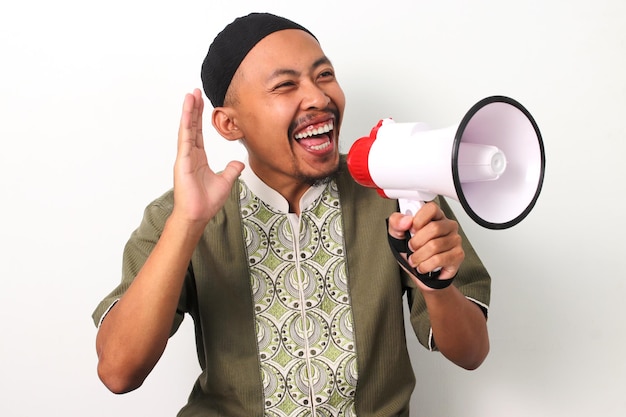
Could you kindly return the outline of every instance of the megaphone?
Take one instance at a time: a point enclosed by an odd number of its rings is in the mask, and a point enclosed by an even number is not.
[[[506,96],[491,96],[478,101],[466,114],[458,125],[441,129],[430,129],[426,123],[397,123],[391,119],[383,119],[371,130],[370,135],[354,142],[347,156],[348,170],[357,183],[377,189],[381,196],[400,200],[401,211],[414,213],[421,205],[439,195],[456,199],[472,220],[487,229],[504,229],[516,225],[529,214],[538,199],[543,183],[545,167],[545,155],[542,137],[533,116],[518,102]]]

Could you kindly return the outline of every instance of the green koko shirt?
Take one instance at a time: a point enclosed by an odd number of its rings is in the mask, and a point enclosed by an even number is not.
[[[257,288],[265,281],[289,274],[272,274],[266,265],[256,265],[255,251],[279,239],[266,233],[250,221],[250,207],[258,208],[258,203],[246,203],[249,189],[243,182],[238,182],[224,207],[208,224],[191,260],[172,330],[173,335],[187,313],[194,319],[198,357],[202,371],[191,393],[187,404],[179,413],[179,417],[241,417],[285,415],[290,409],[273,409],[284,395],[303,408],[291,409],[292,416],[313,416],[306,398],[295,397],[288,385],[298,383],[297,372],[290,372],[285,380],[276,382],[277,365],[297,369],[297,362],[288,362],[299,354],[290,339],[299,333],[292,331],[287,338],[281,331],[288,328],[296,328],[302,321],[286,319],[282,330],[271,323],[279,315],[275,307],[265,309]],[[424,300],[412,281],[400,269],[388,247],[385,219],[397,209],[397,201],[380,198],[374,190],[362,187],[353,181],[342,160],[342,171],[330,186],[341,210],[326,222],[341,231],[339,242],[333,242],[341,268],[330,262],[347,286],[336,300],[313,302],[304,311],[308,318],[323,317],[324,311],[337,311],[335,324],[342,325],[345,333],[334,349],[307,345],[314,357],[324,348],[327,352],[325,360],[310,363],[329,364],[328,374],[339,380],[338,387],[356,384],[356,389],[346,394],[351,405],[346,410],[348,416],[371,417],[409,416],[409,400],[416,383],[406,345],[402,302],[405,294],[411,311],[411,323],[420,342],[429,349],[435,350]],[[141,224],[133,233],[124,250],[122,282],[96,308],[92,317],[98,326],[108,310],[125,292],[154,246],[173,207],[173,194],[170,190],[147,207]],[[454,282],[464,295],[487,310],[490,296],[490,278],[466,237],[462,235],[466,257]],[[271,334],[271,328],[283,346],[282,360],[277,353],[277,362],[268,361],[270,346],[265,344],[263,337]],[[449,218],[455,218],[444,199],[437,201]],[[322,285],[335,285],[333,280],[312,273]],[[321,406],[314,417],[330,415]],[[306,247],[294,255],[307,258]],[[250,225],[259,230],[251,240]],[[298,307],[298,299],[284,305]],[[323,395],[310,397],[327,402]],[[343,396],[328,392],[336,400]],[[347,364],[355,371],[349,376]]]

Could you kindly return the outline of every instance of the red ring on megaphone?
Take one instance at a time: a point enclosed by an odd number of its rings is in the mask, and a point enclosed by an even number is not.
[[[371,177],[368,164],[369,155],[372,145],[376,139],[379,128],[382,126],[383,120],[381,119],[375,127],[371,128],[370,135],[356,140],[353,144],[347,156],[347,164],[349,172],[355,181],[361,185],[372,188],[378,188],[378,187]],[[381,196],[386,197],[383,192]],[[383,191],[380,189],[379,194]]]

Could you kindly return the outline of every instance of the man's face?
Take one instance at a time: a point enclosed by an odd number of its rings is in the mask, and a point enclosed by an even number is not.
[[[253,48],[242,62],[230,86],[232,102],[227,104],[235,110],[233,120],[244,136],[242,140],[248,150],[250,166],[263,181],[280,192],[282,188],[302,184],[311,184],[327,177],[337,170],[339,158],[338,139],[341,120],[345,104],[345,97],[335,77],[334,68],[323,52],[318,42],[309,34],[300,30],[282,30],[268,35]]]

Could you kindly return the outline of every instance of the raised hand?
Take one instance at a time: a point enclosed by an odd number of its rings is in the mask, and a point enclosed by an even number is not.
[[[191,93],[187,94],[184,100],[178,135],[178,148],[174,171],[174,210],[171,216],[176,216],[181,220],[193,223],[206,223],[218,212],[225,202],[236,179],[245,166],[239,161],[231,161],[220,174],[216,174],[209,166],[204,145],[202,126],[202,117],[204,105],[200,89],[196,89]]]
[[[203,102],[200,90],[196,89],[192,94],[187,94],[184,101],[178,137],[178,150],[174,170],[174,208],[164,227],[158,241],[140,270],[123,296],[110,310],[100,326],[96,343],[99,361],[98,370],[101,379],[110,390],[117,393],[127,392],[140,386],[160,358],[166,346],[191,256],[207,223],[224,204],[236,179],[243,169],[242,162],[231,162],[221,174],[214,173],[208,165],[202,134],[202,122]]]

